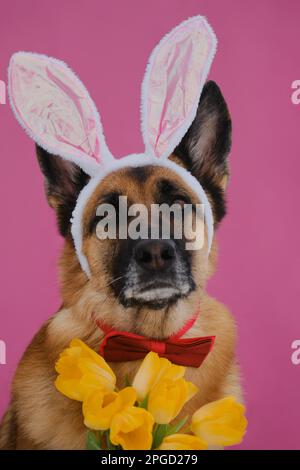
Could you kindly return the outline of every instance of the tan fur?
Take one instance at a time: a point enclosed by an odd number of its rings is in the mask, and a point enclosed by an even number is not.
[[[165,338],[181,328],[200,306],[200,314],[196,323],[186,336],[190,337],[216,335],[216,341],[212,351],[199,369],[188,368],[185,376],[199,387],[199,393],[183,410],[184,414],[193,412],[201,405],[228,395],[233,395],[242,400],[238,371],[235,358],[236,329],[232,316],[223,305],[207,295],[205,288],[206,281],[213,272],[216,259],[216,248],[215,241],[208,261],[200,252],[196,255],[193,266],[193,275],[198,288],[186,298],[178,301],[174,306],[161,310],[151,310],[144,308],[124,308],[113,295],[109,285],[111,281],[103,269],[103,261],[106,256],[113,256],[110,242],[101,242],[94,236],[88,236],[86,232],[84,240],[84,251],[89,261],[93,276],[89,281],[80,268],[71,240],[66,241],[60,261],[60,272],[63,307],[41,329],[32,340],[19,364],[13,381],[11,405],[1,424],[0,431],[0,448],[33,449],[84,449],[86,432],[83,423],[80,403],[68,399],[55,390],[54,383],[56,375],[54,367],[60,352],[67,347],[72,338],[79,337],[97,352],[103,335],[94,323],[97,318],[116,328],[156,338]],[[84,215],[84,226],[87,227],[88,221],[104,191],[117,188],[133,200],[149,205],[156,178],[164,173],[168,179],[180,179],[167,169],[155,169],[143,187],[134,184],[125,170],[121,170],[116,174],[107,176],[89,200]],[[111,364],[117,375],[120,387],[124,385],[125,376],[132,378],[139,364],[137,361],[117,364]],[[102,250],[99,250],[99,243],[103,243]]]

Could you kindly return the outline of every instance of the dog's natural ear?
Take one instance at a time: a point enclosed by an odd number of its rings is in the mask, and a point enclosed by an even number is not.
[[[174,154],[182,160],[185,165],[200,182],[204,188],[211,196],[213,203],[215,221],[219,222],[225,214],[225,204],[224,191],[226,186],[228,175],[228,163],[227,159],[231,145],[231,120],[226,103],[219,88],[215,82],[210,81],[204,86],[199,103],[196,116],[190,127],[180,143],[174,151]]]
[[[36,151],[40,167],[45,178],[45,189],[48,202],[51,207],[55,209],[57,217],[57,221],[60,234],[65,237],[70,233],[70,221],[74,207],[75,207],[77,198],[82,188],[86,185],[90,178],[87,174],[82,171],[78,166],[71,162],[49,153],[42,148],[36,145]]]

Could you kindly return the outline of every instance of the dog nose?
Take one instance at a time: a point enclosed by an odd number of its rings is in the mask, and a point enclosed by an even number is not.
[[[174,242],[167,240],[142,240],[137,243],[135,248],[134,255],[136,261],[139,265],[145,269],[155,271],[163,270],[169,267],[174,263],[176,255],[175,251]]]

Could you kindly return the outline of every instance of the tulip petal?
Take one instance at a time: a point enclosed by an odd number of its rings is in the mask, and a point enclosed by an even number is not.
[[[162,443],[158,449],[161,450],[206,450],[208,446],[206,445],[208,444],[196,436],[185,434],[178,434],[180,433],[168,436],[164,438]]]
[[[176,365],[168,361],[169,362],[169,366],[164,369],[162,369],[160,374],[158,378],[159,380],[163,379],[167,379],[176,380],[183,377],[185,373],[186,369],[184,366]],[[163,360],[163,358],[161,358],[161,363]]]
[[[235,397],[229,396],[222,399],[208,403],[195,412],[192,419],[198,420],[209,419],[216,416],[216,412],[219,416],[224,415],[235,406],[240,410],[242,415],[245,411],[245,407],[236,401]]]
[[[235,445],[241,443],[245,433],[246,432],[241,430],[232,428],[223,424],[210,422],[212,423],[204,423],[201,429],[201,433],[197,436],[204,440],[210,445],[223,446],[230,446]]]
[[[115,445],[121,445],[124,450],[147,450],[151,449],[152,441],[152,430],[154,422],[153,418],[149,412],[144,409],[131,406],[125,408],[119,413],[115,415],[111,423],[110,432],[110,440]]]
[[[133,406],[137,399],[137,394],[134,388],[132,387],[127,387],[123,389],[118,393],[119,400],[120,399],[122,403],[122,405],[123,407],[128,406]]]
[[[186,382],[187,384],[187,397],[186,402],[188,401],[194,396],[198,393],[199,389],[198,387],[191,382]]]
[[[149,352],[144,359],[139,368],[136,374],[132,383],[133,388],[136,390],[138,399],[140,401],[144,400],[144,399],[148,393],[154,382],[160,369],[160,359],[157,353]]]
[[[81,401],[83,400],[85,393],[85,392],[82,386],[78,380],[66,379],[61,376],[58,376],[55,381],[55,386],[58,391],[69,398],[74,400]]]
[[[170,379],[166,379],[159,381],[155,387],[150,391],[148,403],[148,409],[154,417],[156,423],[161,424],[167,424],[177,416],[185,404],[197,391],[197,387],[181,378],[174,381]]]
[[[114,389],[116,382],[116,378],[115,374],[111,371],[107,371],[107,370],[102,368],[97,364],[88,358],[78,358],[78,368],[81,370],[82,374],[87,374],[90,376],[94,376],[99,378],[99,380],[102,380],[105,386],[110,389]]]
[[[79,369],[78,368],[77,360],[68,356],[61,356],[58,360],[55,365],[55,368],[58,373],[64,375],[67,379],[67,377],[71,379],[80,379],[81,375],[81,373]]]
[[[84,417],[84,424],[89,428],[95,430],[101,430],[103,431],[109,429],[113,416],[118,412],[119,408],[116,398],[117,398],[117,393],[113,392],[106,393],[102,391],[97,390],[92,393],[84,400],[82,409]]]
[[[244,415],[245,407],[237,402],[235,398],[230,396],[220,400],[215,401],[203,406],[193,414],[191,426],[192,432],[205,441],[210,445],[225,446],[234,445],[241,442],[246,431],[247,425],[247,420]]]
[[[75,338],[71,341],[70,346],[63,351],[56,363],[55,368],[59,375],[56,380],[55,385],[58,391],[72,399],[83,401],[88,393],[96,389],[105,389],[109,391],[113,391],[115,387],[116,381],[115,375],[104,359],[80,340]]]
[[[114,392],[107,392],[104,390],[96,390],[88,395],[86,397],[83,403],[83,408],[84,422],[87,427],[94,430],[105,430],[109,429],[113,417],[124,408],[128,406],[133,406],[136,400],[136,391],[131,387],[127,387],[118,393]]]
[[[70,345],[72,349],[72,347],[79,348],[81,351],[81,356],[89,358],[95,362],[100,367],[108,372],[112,375],[114,375],[113,371],[112,370],[103,357],[101,356],[92,349],[85,344],[84,342],[77,338],[75,338],[71,341]]]

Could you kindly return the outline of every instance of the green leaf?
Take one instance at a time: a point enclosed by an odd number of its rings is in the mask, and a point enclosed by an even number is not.
[[[124,382],[125,387],[127,387],[131,386],[128,375],[126,373],[125,377]]]
[[[105,435],[106,439],[106,443],[107,449],[110,449],[111,444],[109,436],[109,434],[106,430]]]
[[[157,424],[154,429],[153,434],[153,440],[152,447],[153,449],[157,449],[160,445],[162,442],[164,437],[167,435],[168,429],[169,426],[167,424],[161,425]]]
[[[86,444],[88,450],[101,450],[100,444],[94,432],[92,431],[88,431],[87,434]]]
[[[140,401],[138,406],[141,408],[147,409],[148,405],[148,394],[141,403]]]
[[[107,449],[110,450],[117,450],[118,448],[118,446],[115,446],[110,440],[110,433],[109,431],[105,431],[106,441]]]
[[[188,420],[188,416],[184,417],[184,418],[174,425],[164,424],[166,425],[160,425],[156,424],[154,429],[153,432],[153,440],[152,449],[157,449],[160,445],[165,437],[179,432]]]
[[[184,418],[174,425],[173,426],[169,425],[168,427],[167,434],[165,435],[170,435],[178,433],[182,428],[184,426],[188,419],[188,416],[184,417]]]

